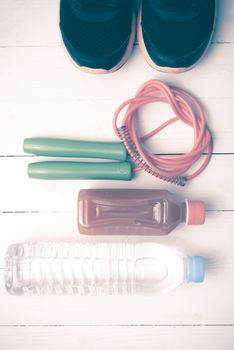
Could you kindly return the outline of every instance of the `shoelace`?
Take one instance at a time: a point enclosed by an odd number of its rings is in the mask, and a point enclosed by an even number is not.
[[[203,110],[197,101],[193,96],[181,89],[174,87],[170,87],[158,80],[150,80],[141,86],[135,97],[122,103],[116,111],[113,118],[113,125],[115,132],[124,143],[127,149],[129,154],[136,165],[135,170],[143,169],[152,175],[166,181],[182,186],[186,184],[187,180],[191,180],[197,176],[205,169],[209,162],[212,155],[213,146],[212,143],[212,137],[209,129],[206,125],[205,115]],[[194,129],[194,144],[190,152],[182,155],[162,156],[146,151],[142,143],[158,133],[163,129],[173,123],[179,120]],[[169,104],[176,115],[152,131],[141,137],[137,134],[137,123],[136,118],[138,109],[145,104],[154,102],[161,102]],[[196,171],[189,175],[184,175],[200,158],[205,151],[207,153],[201,166]],[[120,112],[128,105],[121,127],[116,126]]]

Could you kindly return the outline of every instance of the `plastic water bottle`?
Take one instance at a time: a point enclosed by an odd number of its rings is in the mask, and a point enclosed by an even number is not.
[[[155,243],[141,243],[137,244],[119,243],[98,243],[94,244],[86,243],[50,243],[32,243],[11,245],[7,251],[6,258],[5,281],[6,288],[9,293],[15,295],[40,295],[44,294],[75,295],[93,295],[108,294],[113,295],[118,294],[122,295],[127,294],[153,295],[159,292],[168,292],[184,282],[204,282],[204,259],[200,256],[184,256],[162,245]]]

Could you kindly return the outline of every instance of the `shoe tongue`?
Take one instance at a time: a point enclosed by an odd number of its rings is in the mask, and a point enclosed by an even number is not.
[[[88,20],[100,22],[98,21],[106,20],[111,17],[118,12],[119,8],[122,3],[122,0],[73,0],[73,5],[77,10],[77,12],[78,16],[88,21],[90,21]]]
[[[176,22],[179,21],[189,20],[197,15],[199,11],[199,1],[201,0],[156,0],[155,3],[155,8],[158,14],[162,17],[168,20],[171,20]],[[207,0],[202,0],[205,1]]]
[[[122,1],[114,0],[81,0],[79,1],[82,7],[83,6],[85,8],[101,8],[101,7],[105,8],[105,9],[109,7],[112,8],[118,8],[119,4]]]
[[[113,4],[117,4],[118,2],[118,0],[80,0],[81,3],[85,5],[97,5],[106,4],[104,5],[108,4],[112,5]]]
[[[180,6],[185,5],[193,5],[191,4],[198,1],[190,0],[156,0],[156,2],[158,2],[162,4],[169,5],[176,5]]]

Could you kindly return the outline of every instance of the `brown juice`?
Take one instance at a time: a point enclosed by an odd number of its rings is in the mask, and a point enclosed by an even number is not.
[[[182,203],[178,202],[170,192],[166,190],[132,189],[88,189],[80,191],[78,201],[78,226],[80,234],[99,235],[165,235],[169,233],[182,222],[186,222],[189,224],[203,224],[205,219],[204,203],[200,201],[186,201]]]

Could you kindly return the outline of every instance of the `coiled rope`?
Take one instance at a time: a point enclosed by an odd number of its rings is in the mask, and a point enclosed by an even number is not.
[[[115,132],[124,143],[130,156],[136,165],[135,171],[142,169],[154,176],[163,180],[169,182],[182,186],[186,184],[187,180],[191,180],[200,174],[205,169],[209,162],[212,155],[213,146],[212,143],[212,137],[209,129],[206,124],[205,114],[202,108],[196,99],[189,93],[181,89],[167,85],[159,80],[150,80],[142,85],[137,92],[135,97],[122,103],[116,111],[113,118],[113,125]],[[194,129],[194,141],[192,149],[187,153],[180,155],[167,155],[163,156],[148,152],[144,147],[144,141],[154,136],[166,127],[179,120]],[[175,115],[174,117],[165,122],[155,129],[143,136],[139,136],[137,132],[137,112],[141,106],[153,102],[162,102],[170,105]],[[188,175],[186,173],[201,157],[205,152],[205,159],[196,171]],[[120,128],[117,124],[120,112],[127,106],[128,106]]]

